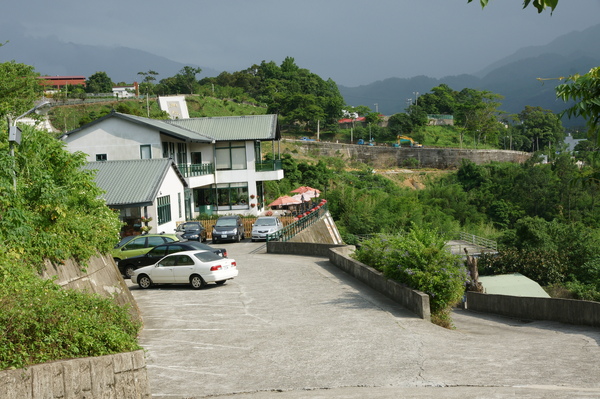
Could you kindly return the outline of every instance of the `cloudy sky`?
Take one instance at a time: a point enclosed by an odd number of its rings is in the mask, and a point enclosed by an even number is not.
[[[486,9],[482,10],[477,0],[467,4],[467,0],[172,0],[104,0],[97,2],[74,0],[28,0],[24,1],[7,1],[2,5],[3,25],[12,20],[16,28],[33,37],[54,36],[63,41],[83,44],[132,47],[166,57],[175,61],[228,71],[242,70],[264,60],[279,63],[287,56],[293,57],[299,66],[345,86],[357,86],[392,77],[408,78],[423,75],[437,78],[464,73],[474,73],[523,47],[547,44],[560,35],[584,29],[600,23],[600,0],[561,0],[553,16],[548,12],[540,14],[532,7],[522,10],[522,0],[492,0]],[[0,38],[1,43],[11,38]]]

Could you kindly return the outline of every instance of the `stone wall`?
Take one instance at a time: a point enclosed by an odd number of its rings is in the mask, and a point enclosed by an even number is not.
[[[34,365],[24,369],[8,370],[0,371],[0,399],[64,399],[68,398],[103,399],[118,399],[123,398],[134,399],[151,397],[147,377],[145,360],[143,350],[138,351],[97,357],[74,359]]]
[[[423,168],[452,169],[459,167],[463,158],[478,164],[493,162],[507,162],[522,163],[531,157],[531,153],[517,151],[497,150],[484,150],[449,148],[433,148],[425,147],[421,148],[357,145],[323,142],[305,142],[298,144],[299,150],[306,155],[318,156],[340,157],[348,160],[361,162],[376,168],[419,167]]]

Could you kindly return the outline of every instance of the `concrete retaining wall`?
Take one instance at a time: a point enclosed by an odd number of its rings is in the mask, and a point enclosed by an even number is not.
[[[510,317],[533,320],[547,320],[579,325],[586,325],[596,327],[600,327],[600,302],[550,298],[523,297],[467,292],[467,301],[466,305],[469,310],[491,313]]]
[[[39,398],[48,399],[84,398],[88,399],[151,398],[147,376],[144,352],[140,351],[97,357],[66,360],[36,365],[23,369],[0,371],[0,398],[7,399],[35,399]]]
[[[499,162],[509,162],[522,163],[531,157],[531,153],[517,151],[497,150],[483,150],[452,148],[413,148],[343,144],[323,142],[304,142],[298,146],[305,155],[315,155],[335,157],[340,157],[361,162],[376,168],[389,168],[410,166],[441,169],[453,169],[459,167],[462,159],[468,159],[477,164],[482,164],[494,161]]]
[[[65,288],[69,288],[98,294],[107,297],[113,297],[116,302],[120,305],[128,307],[132,316],[137,320],[141,320],[140,312],[136,302],[117,268],[112,256],[98,254],[89,260],[87,265],[83,266],[72,260],[68,260],[64,264],[56,265],[46,261],[46,268],[42,273],[42,277],[47,278],[53,278],[56,283]]]
[[[62,398],[84,398],[88,399],[103,398],[151,398],[147,374],[144,352],[140,351],[95,357],[66,360],[35,365],[22,369],[0,371],[0,399],[15,399],[42,398],[47,399]],[[85,267],[72,260],[58,266],[47,261],[46,267],[42,274],[43,278],[54,278],[55,282],[63,287],[97,294],[107,297],[113,297],[116,302],[128,308],[133,318],[141,321],[140,311],[132,295],[111,256],[99,254],[89,260]]]

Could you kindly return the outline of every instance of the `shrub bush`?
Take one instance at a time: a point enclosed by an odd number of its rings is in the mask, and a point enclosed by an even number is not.
[[[413,226],[408,233],[401,235],[378,235],[363,242],[355,254],[356,259],[384,273],[384,275],[417,290],[423,291],[429,295],[431,312],[433,321],[440,320],[440,324],[450,325],[449,316],[449,309],[461,300],[463,296],[468,277],[466,269],[460,260],[459,256],[452,254],[445,249],[445,239],[435,231],[418,228]]]
[[[64,289],[51,281],[42,279],[28,266],[13,263],[4,256],[0,260],[0,332],[0,369],[21,368],[44,362],[64,359],[112,354],[140,349],[136,341],[141,325],[131,319],[128,309],[117,305],[112,299],[68,289]]]

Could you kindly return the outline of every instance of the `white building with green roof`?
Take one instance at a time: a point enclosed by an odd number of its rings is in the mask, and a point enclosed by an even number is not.
[[[140,205],[139,199],[130,198],[131,204],[119,203],[116,209],[121,209],[124,221],[130,224],[137,224],[134,218],[153,217],[153,232],[172,232],[176,222],[193,219],[202,214],[228,214],[257,215],[265,208],[263,182],[283,179],[283,172],[280,159],[264,161],[260,143],[271,141],[271,154],[279,154],[280,133],[276,115],[262,115],[158,120],[114,112],[65,134],[61,138],[71,152],[80,151],[86,154],[92,166],[102,162],[114,162],[112,177],[99,186],[106,191],[107,204],[116,207],[107,200],[115,195],[125,196],[127,189],[138,192],[154,178],[144,177],[128,185],[122,182],[133,170],[131,161],[171,159],[176,176],[166,176],[166,184],[170,187],[168,197],[171,208],[170,220],[158,217],[156,205]]]

